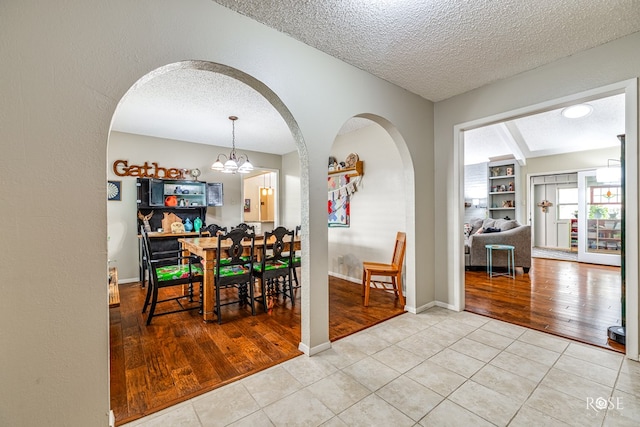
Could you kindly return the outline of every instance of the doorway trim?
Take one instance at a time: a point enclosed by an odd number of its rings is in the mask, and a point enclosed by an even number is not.
[[[492,124],[567,106],[577,103],[621,93],[625,93],[625,128],[626,142],[624,156],[626,164],[625,178],[627,185],[625,191],[625,206],[637,207],[626,212],[627,227],[625,237],[625,258],[631,260],[638,260],[638,189],[640,185],[638,173],[638,79],[634,78],[552,100],[478,119],[454,125],[453,175],[458,178],[457,183],[458,190],[453,205],[453,216],[458,219],[452,230],[453,270],[453,308],[460,311],[464,310],[465,302],[464,237],[463,233],[464,213],[463,205],[464,199],[464,131],[470,130]],[[638,360],[640,347],[639,310],[640,303],[638,283],[639,271],[638,262],[629,262],[626,269],[626,356],[634,360]]]

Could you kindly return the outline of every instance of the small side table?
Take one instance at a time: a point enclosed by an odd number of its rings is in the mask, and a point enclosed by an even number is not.
[[[487,273],[490,277],[503,276],[509,277],[515,279],[515,270],[514,251],[515,247],[511,245],[491,244],[485,245],[487,257]],[[492,253],[493,250],[503,250],[507,251],[507,273],[494,273],[493,270],[492,258],[493,254]]]

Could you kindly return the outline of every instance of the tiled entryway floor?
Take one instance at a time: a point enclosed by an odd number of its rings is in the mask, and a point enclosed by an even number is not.
[[[332,343],[332,348],[312,357],[301,356],[244,379],[131,423],[126,426],[380,426],[637,426],[640,422],[640,363],[629,360],[620,354],[466,312],[455,312],[440,308],[433,308],[417,315],[407,313]]]

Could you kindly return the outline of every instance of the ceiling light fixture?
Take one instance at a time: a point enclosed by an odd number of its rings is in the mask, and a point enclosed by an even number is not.
[[[243,174],[253,171],[253,166],[250,162],[248,156],[244,155],[237,156],[235,146],[235,122],[239,118],[235,116],[230,116],[229,118],[232,122],[232,149],[229,156],[222,154],[218,154],[216,161],[212,164],[211,169],[217,171],[225,173],[239,173]],[[222,157],[227,160],[223,164],[220,157]]]
[[[562,110],[561,113],[565,118],[580,118],[588,116],[593,111],[593,107],[588,104],[579,104],[567,107]]]

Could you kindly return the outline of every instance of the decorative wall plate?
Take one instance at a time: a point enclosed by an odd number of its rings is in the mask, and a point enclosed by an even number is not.
[[[347,168],[351,168],[355,167],[357,162],[359,159],[358,155],[355,153],[350,153],[347,157],[345,161],[346,165]]]
[[[110,201],[120,201],[121,199],[121,181],[108,181],[107,188],[107,199]]]

